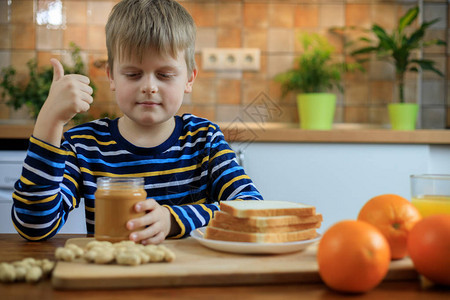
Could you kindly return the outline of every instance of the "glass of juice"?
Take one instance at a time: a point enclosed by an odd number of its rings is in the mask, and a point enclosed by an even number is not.
[[[419,210],[423,217],[431,215],[445,213],[450,214],[450,175],[444,175],[425,174],[421,175],[410,175],[411,191],[411,203]]]

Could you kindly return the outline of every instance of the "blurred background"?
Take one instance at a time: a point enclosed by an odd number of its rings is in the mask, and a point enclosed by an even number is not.
[[[274,76],[293,67],[301,49],[298,39],[299,32],[316,32],[324,35],[335,48],[335,60],[348,60],[348,52],[344,44],[357,36],[342,35],[329,32],[332,27],[357,26],[368,29],[375,23],[389,31],[397,26],[398,20],[408,9],[417,5],[421,8],[419,20],[441,19],[427,31],[426,39],[437,38],[449,41],[449,2],[445,0],[426,1],[406,0],[401,1],[353,0],[179,0],[181,4],[192,14],[197,26],[196,56],[199,72],[192,94],[187,96],[180,113],[190,112],[217,122],[231,121],[240,115],[245,120],[246,116],[243,112],[248,105],[263,94],[275,103],[281,111],[270,121],[284,123],[298,123],[297,106],[294,93],[282,98],[280,84],[273,80]],[[49,65],[50,57],[56,57],[70,65],[70,43],[74,41],[81,49],[81,56],[87,67],[87,73],[96,86],[95,102],[89,112],[89,118],[97,118],[103,115],[115,116],[119,114],[104,69],[106,54],[104,27],[109,13],[117,1],[97,0],[9,0],[0,2],[0,68],[12,65],[17,71],[16,80],[26,81],[28,76],[27,61],[33,58],[37,59],[38,66]],[[344,93],[339,93],[335,118],[335,123],[354,123],[383,125],[388,123],[387,104],[395,100],[395,69],[391,64],[374,59],[365,65],[367,72],[344,75]],[[441,129],[450,127],[449,74],[449,52],[448,47],[427,47],[420,55],[435,60],[437,68],[446,75],[440,77],[431,72],[407,74],[406,87],[406,101],[420,103],[419,128]],[[260,69],[256,71],[207,71],[202,68],[202,51],[206,48],[260,48]],[[7,120],[29,118],[26,109],[15,110],[5,104],[7,98],[0,98],[0,119]]]

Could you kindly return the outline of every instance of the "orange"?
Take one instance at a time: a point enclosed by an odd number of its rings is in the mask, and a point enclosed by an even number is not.
[[[435,283],[446,285],[450,285],[450,215],[446,214],[439,214],[426,217],[417,223],[411,230],[408,241],[408,249],[409,255],[412,260],[417,271],[428,279]]]
[[[391,254],[391,259],[400,259],[406,256],[407,252],[407,241],[408,235],[413,226],[421,219],[420,212],[406,199],[400,196],[392,194],[384,194],[375,197],[366,202],[360,211],[358,216],[358,220],[365,221],[377,227],[386,238],[390,246]]]
[[[330,227],[324,234],[319,243],[317,257],[319,268],[319,274],[326,285],[335,290],[344,292],[359,293],[366,292],[372,289],[382,281],[388,271],[390,260],[390,251],[389,246],[384,236],[373,226],[365,222],[353,220],[345,220],[337,223]]]

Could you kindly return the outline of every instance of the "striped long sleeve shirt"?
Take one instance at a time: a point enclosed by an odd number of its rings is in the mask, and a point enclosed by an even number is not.
[[[54,236],[62,227],[69,217],[69,212],[80,205],[80,199],[84,199],[87,233],[94,233],[95,219],[95,201],[96,181],[98,177],[143,177],[148,198],[155,199],[159,204],[167,206],[182,230],[175,238],[187,236],[194,229],[208,224],[215,211],[219,209],[218,200],[261,200],[262,197],[242,168],[237,162],[235,154],[230,148],[218,126],[208,120],[189,114],[175,117],[176,125],[172,134],[163,144],[152,148],[138,147],[130,143],[121,136],[118,129],[118,120],[100,119],[73,128],[65,132],[63,144],[58,148],[31,136],[20,179],[16,182],[13,197],[12,218],[14,226],[20,235],[29,240],[43,240]]]

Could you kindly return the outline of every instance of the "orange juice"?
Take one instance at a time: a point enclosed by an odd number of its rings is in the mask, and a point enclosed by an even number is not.
[[[419,197],[413,197],[411,201],[413,205],[417,208],[423,217],[429,216],[430,215],[439,214],[443,213],[450,214],[450,196],[428,195],[424,195]]]

